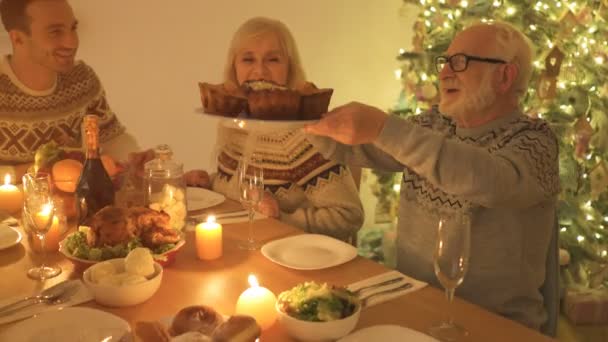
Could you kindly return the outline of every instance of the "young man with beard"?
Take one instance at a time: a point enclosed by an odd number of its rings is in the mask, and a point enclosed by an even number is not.
[[[97,114],[100,118],[100,136],[103,152],[119,160],[123,159],[129,151],[139,150],[135,140],[127,134],[108,104],[101,82],[91,67],[80,61],[76,61],[75,57],[79,44],[77,29],[78,23],[70,6],[66,0],[0,0],[0,15],[13,47],[12,54],[6,56],[0,60],[0,175],[11,172],[18,178],[32,163],[36,149],[42,144],[53,141],[63,145],[81,146],[80,125],[84,114]]]
[[[540,289],[545,277],[545,262],[550,239],[555,222],[556,199],[559,189],[558,164],[558,143],[546,122],[522,115],[519,101],[526,91],[532,68],[532,47],[528,39],[513,27],[504,23],[480,24],[472,26],[457,34],[444,56],[437,57],[441,97],[439,110],[406,119],[388,115],[379,109],[354,102],[332,110],[319,123],[306,127],[312,141],[326,156],[348,164],[403,172],[401,187],[397,244],[398,255],[397,266],[402,273],[421,279],[441,288],[434,273],[433,256],[436,242],[439,213],[464,213],[471,218],[471,234],[469,267],[463,282],[457,292],[461,297],[538,330],[547,318]]]

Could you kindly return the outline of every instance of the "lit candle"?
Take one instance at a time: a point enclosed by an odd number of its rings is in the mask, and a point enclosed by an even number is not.
[[[7,173],[4,178],[4,185],[0,186],[0,210],[3,210],[11,214],[18,212],[23,206],[23,195],[20,189],[16,186],[11,184],[11,176]]]
[[[269,290],[263,287],[260,287],[256,278],[254,275],[250,274],[248,278],[250,287],[239,296],[236,306],[236,313],[254,317],[261,328],[263,330],[273,325],[277,317],[275,306],[277,300],[275,295]]]
[[[44,240],[44,250],[48,252],[53,252],[59,250],[59,244],[63,230],[60,225],[59,217],[55,216],[54,215],[51,226],[45,235]],[[36,220],[36,224],[42,226],[47,223],[51,214],[51,209],[46,208],[37,214]],[[32,232],[30,241],[32,249],[39,252],[42,251],[40,240],[35,234],[35,232]]]
[[[198,258],[204,260],[212,260],[221,257],[222,253],[222,228],[221,224],[217,223],[214,216],[209,216],[206,222],[201,223],[196,226],[196,246]]]

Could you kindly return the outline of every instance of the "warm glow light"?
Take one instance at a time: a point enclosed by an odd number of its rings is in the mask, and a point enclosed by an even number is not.
[[[259,283],[257,279],[253,274],[249,274],[248,279],[248,283],[249,283],[251,287],[259,287]]]
[[[604,257],[606,257],[608,255],[608,251],[604,250],[601,252],[601,256]]]
[[[400,184],[394,184],[393,186],[393,190],[396,192],[400,192]]]
[[[467,8],[468,6],[468,1],[464,0],[460,2],[460,6],[464,8]]]
[[[604,219],[605,222],[608,222],[608,216],[605,216]]]
[[[604,58],[602,56],[598,56],[594,58],[594,59],[596,63],[596,64],[600,65],[604,63]]]
[[[536,31],[537,28],[536,25],[532,24],[531,23],[530,28],[532,31]]]
[[[47,217],[51,215],[53,209],[53,205],[49,203],[45,204],[44,204],[41,211],[40,210],[40,215],[47,216]]]
[[[397,80],[398,78],[398,80],[401,79],[402,74],[402,70],[400,69],[396,69],[394,73]]]
[[[560,231],[562,232],[566,232],[567,231],[567,227],[562,227]]]
[[[513,7],[509,7],[506,12],[507,12],[508,15],[511,16],[515,14],[516,13],[516,9]]]
[[[592,216],[588,214],[586,216],[586,220],[591,221],[593,220],[593,216]]]
[[[399,54],[403,54],[405,51],[405,49],[401,48],[399,50]]]
[[[602,236],[598,233],[595,233],[595,235],[596,239],[600,239],[601,237]]]
[[[582,242],[586,239],[582,236],[580,235],[578,237],[577,235],[577,240],[578,242]]]
[[[210,223],[215,223],[216,221],[216,217],[213,215],[209,215],[207,218],[207,222]]]
[[[10,174],[6,174],[4,178],[4,183],[5,185],[9,185],[11,181],[11,177]]]

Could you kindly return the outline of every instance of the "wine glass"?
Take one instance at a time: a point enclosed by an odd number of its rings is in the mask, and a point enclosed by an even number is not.
[[[22,177],[24,193],[23,221],[27,226],[40,240],[40,245],[42,254],[41,265],[28,270],[28,276],[34,279],[43,280],[57,276],[61,273],[61,268],[54,266],[49,266],[45,265],[46,254],[45,241],[46,234],[52,226],[55,215],[55,205],[52,196],[51,183],[49,174],[43,173],[27,173]]]
[[[243,156],[237,168],[239,193],[240,201],[244,208],[248,210],[249,226],[247,239],[239,244],[240,249],[253,250],[257,250],[260,246],[259,242],[254,239],[253,232],[253,221],[255,213],[255,209],[261,201],[263,197],[264,190],[263,169],[260,165],[260,158],[252,154],[249,158]]]
[[[452,215],[445,215],[440,218],[438,225],[438,230],[437,241],[434,256],[434,271],[440,283],[445,289],[447,298],[450,307],[453,300],[455,290],[463,281],[468,268],[469,255],[470,251],[470,217],[465,214],[456,214]],[[433,325],[430,329],[429,334],[443,341],[456,341],[462,338],[468,334],[467,330],[455,323],[449,309],[448,310],[448,319]]]

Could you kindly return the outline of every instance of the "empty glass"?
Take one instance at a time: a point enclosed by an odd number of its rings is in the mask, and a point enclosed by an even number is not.
[[[50,176],[45,173],[28,173],[23,176],[24,199],[23,216],[23,220],[28,229],[40,239],[40,243],[42,255],[41,266],[28,269],[28,276],[34,279],[43,280],[59,275],[61,272],[61,268],[54,266],[49,266],[45,265],[46,256],[45,237],[52,225],[55,215],[55,208],[51,189]]]
[[[260,243],[255,240],[253,232],[253,222],[256,208],[263,198],[264,189],[263,170],[261,166],[259,158],[252,154],[248,159],[245,155],[240,161],[237,169],[239,193],[240,201],[244,208],[248,210],[249,221],[248,238],[239,244],[240,249],[255,250],[260,247]]]
[[[463,282],[468,266],[470,247],[470,219],[468,215],[462,214],[455,214],[453,215],[445,215],[440,218],[438,225],[438,230],[437,241],[434,256],[434,267],[435,273],[439,281],[445,289],[447,298],[450,306],[453,300],[455,289]],[[448,319],[430,327],[429,334],[443,341],[456,341],[467,335],[468,331],[455,323],[449,309],[448,310]]]

